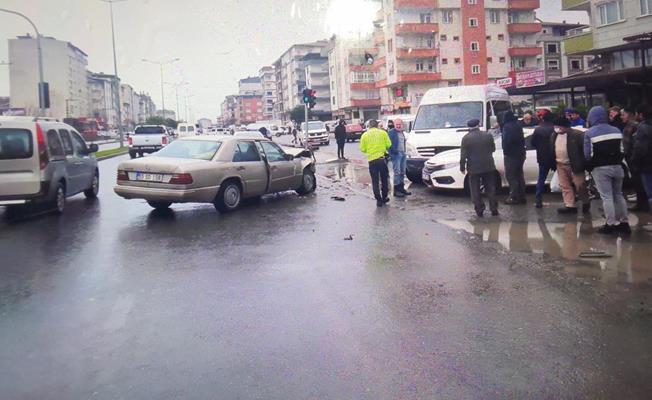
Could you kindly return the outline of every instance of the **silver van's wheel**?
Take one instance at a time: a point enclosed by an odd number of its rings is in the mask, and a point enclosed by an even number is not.
[[[240,206],[242,199],[242,190],[238,182],[234,180],[223,183],[215,199],[214,205],[218,211],[225,213],[233,211]]]
[[[88,189],[84,191],[84,195],[88,198],[89,198],[93,199],[98,197],[97,196],[99,192],[99,175],[97,171],[94,174],[93,179],[91,185]]]
[[[64,211],[66,203],[65,186],[61,183],[59,183],[56,190],[55,195],[55,212],[58,214],[62,214]]]

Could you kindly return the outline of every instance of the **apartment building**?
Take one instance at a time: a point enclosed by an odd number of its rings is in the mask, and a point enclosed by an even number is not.
[[[296,106],[303,105],[302,96],[302,92],[306,87],[306,61],[304,57],[311,53],[319,54],[323,56],[327,56],[327,51],[328,41],[324,40],[310,43],[293,45],[280,56],[273,65],[275,69],[277,88],[277,97],[274,107],[274,119],[288,120],[290,112]],[[327,64],[327,59],[323,59],[323,63]]]
[[[116,107],[116,99],[114,87],[115,79],[115,75],[88,72],[90,117],[101,120],[106,125],[111,128],[116,128],[118,125],[118,119]]]
[[[310,111],[311,119],[329,120],[333,118],[330,103],[330,90],[329,73],[328,56],[323,52],[321,53],[311,53],[303,57],[302,61],[305,65],[306,86],[316,92],[316,104]]]
[[[277,96],[276,74],[273,66],[265,66],[259,70],[259,77],[261,82],[262,90],[263,116],[263,120],[270,120],[274,119],[274,106]]]
[[[134,107],[134,90],[132,86],[128,84],[120,84],[121,115],[123,126],[129,128],[133,128],[136,123],[134,115],[134,112],[137,107]]]
[[[652,73],[652,4],[652,0],[562,0],[562,9],[570,11],[586,11],[590,18],[590,26],[568,32],[563,42],[565,50],[569,57],[591,55],[596,57],[587,90],[604,91],[608,102],[633,105],[651,99],[650,92],[649,77]],[[567,84],[582,83],[576,80]]]
[[[535,18],[535,10],[541,5],[538,0],[385,0],[375,36],[380,42],[379,46],[380,54],[375,64],[378,86],[387,89],[381,96],[383,113],[415,112],[425,92],[430,88],[461,85],[484,84],[514,75],[519,71],[533,70],[537,68],[537,59],[543,50],[537,43],[537,36],[542,26]]]
[[[235,125],[247,125],[264,119],[263,114],[262,96],[258,95],[239,95],[235,97],[236,102],[235,113]]]
[[[538,68],[543,69],[545,73],[546,82],[548,82],[575,74],[580,73],[590,66],[593,57],[589,55],[568,55],[565,49],[564,40],[568,34],[583,29],[584,24],[574,24],[563,22],[542,22],[542,29],[537,40],[542,49],[541,56],[538,63]]]
[[[147,119],[155,115],[156,111],[156,107],[150,95],[145,93],[138,93],[138,105],[137,120],[138,124],[142,124],[146,122]]]
[[[238,106],[237,96],[233,95],[225,96],[225,100],[221,103],[221,115],[220,119],[223,126],[229,126],[235,124],[236,120],[236,110]]]
[[[378,118],[380,114],[381,100],[380,90],[377,86],[377,70],[370,62],[381,53],[375,46],[374,39],[362,40],[353,40],[336,37],[331,40],[328,55],[328,65],[330,81],[330,106],[334,117],[343,118],[350,121],[364,121],[374,118]],[[383,45],[379,39],[377,45]],[[376,33],[375,38],[380,37]]]
[[[49,83],[51,106],[46,115],[58,118],[71,117],[90,117],[87,69],[88,62],[86,53],[70,42],[58,40],[52,37],[42,36],[41,42],[44,65],[44,80]],[[25,108],[27,115],[35,115],[39,108],[38,84],[39,80],[36,38],[29,35],[9,39],[9,57],[10,95],[12,108]]]
[[[261,77],[247,77],[239,80],[238,85],[238,91],[239,95],[253,95],[262,96],[263,92],[261,81]]]

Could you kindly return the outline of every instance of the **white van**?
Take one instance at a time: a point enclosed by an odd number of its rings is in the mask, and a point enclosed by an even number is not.
[[[180,123],[179,123],[177,127],[176,134],[177,132],[177,137],[193,136],[197,135],[197,131],[195,126],[194,124]]]
[[[476,85],[439,88],[432,89],[427,92],[420,103],[412,131],[407,136],[406,152],[408,157],[406,174],[411,181],[420,183],[422,178],[422,170],[426,160],[441,152],[459,148],[463,137],[468,131],[467,122],[472,119],[479,119],[481,130],[488,130],[495,126],[498,120],[498,116],[511,109],[511,105],[508,93],[503,89],[495,85]]]
[[[395,115],[386,115],[382,117],[381,122],[381,126],[383,129],[387,129],[388,122],[391,120],[400,119],[403,123],[403,129],[406,133],[412,131],[414,123],[416,116],[412,114],[397,114]]]

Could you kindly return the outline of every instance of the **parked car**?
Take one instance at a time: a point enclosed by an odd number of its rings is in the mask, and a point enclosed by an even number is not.
[[[176,130],[176,137],[194,136],[198,134],[195,125],[191,124],[183,123],[179,123]]]
[[[146,153],[152,153],[157,151],[168,145],[171,140],[171,138],[165,126],[160,125],[142,125],[136,127],[133,134],[130,134],[128,140],[129,154],[132,159],[138,156],[142,157]]]
[[[440,153],[427,160],[422,171],[422,180],[428,187],[441,189],[468,190],[468,184],[467,175],[460,173],[460,163],[461,149],[455,149]],[[538,178],[538,166],[536,152],[531,143],[532,139],[533,129],[525,129],[526,143],[526,160],[524,166],[524,172],[526,184],[531,186],[536,185]],[[504,162],[504,156],[502,150],[502,144],[499,136],[495,136],[496,151],[494,154],[494,158],[497,170],[497,188],[502,188],[508,186],[505,175]],[[551,172],[549,179],[553,176]]]
[[[202,203],[211,203],[221,212],[229,212],[238,208],[244,199],[282,191],[293,190],[302,195],[314,191],[316,187],[314,159],[311,152],[303,149],[284,149],[267,139],[235,136],[209,136],[178,139],[150,157],[123,162],[118,166],[117,181],[114,192],[125,199],[145,199],[154,209],[166,209],[173,203],[197,202]]]
[[[360,139],[362,135],[365,131],[363,124],[357,123],[350,123],[346,125],[347,142],[355,142],[355,141]]]
[[[309,145],[330,145],[330,136],[323,121],[309,121],[307,127],[305,122],[301,124],[301,131],[304,136],[306,131],[307,129],[307,140]]]
[[[99,174],[96,158],[91,154],[98,151],[98,146],[94,144],[87,145],[81,135],[71,126],[53,119],[26,117],[0,117],[0,206],[10,206],[13,210],[30,203],[50,203],[59,214],[65,209],[66,198],[83,192],[87,198],[95,198],[99,190]]]

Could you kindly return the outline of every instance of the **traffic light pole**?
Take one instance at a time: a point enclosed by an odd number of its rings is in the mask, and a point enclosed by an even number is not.
[[[304,142],[304,148],[308,150],[308,133],[309,127],[308,123],[309,111],[308,104],[304,104],[305,113],[305,117],[304,119],[305,123]]]

